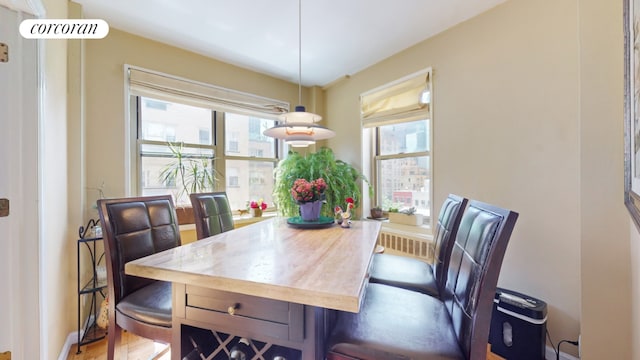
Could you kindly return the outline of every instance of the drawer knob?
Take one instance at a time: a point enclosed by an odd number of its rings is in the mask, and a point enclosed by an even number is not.
[[[238,310],[240,308],[240,304],[239,303],[235,303],[234,305],[228,307],[227,312],[228,310],[229,315],[234,316],[237,309]]]

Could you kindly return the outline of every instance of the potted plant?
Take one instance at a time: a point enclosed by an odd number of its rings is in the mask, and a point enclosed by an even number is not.
[[[384,218],[384,212],[382,208],[378,206],[376,206],[370,209],[370,214],[371,218],[375,219],[379,219]]]
[[[268,207],[267,203],[262,200],[264,199],[260,199],[257,201],[250,201],[248,205],[250,215],[253,217],[261,217],[264,210]]]
[[[321,178],[326,182],[326,189],[323,194],[326,205],[321,207],[321,216],[334,217],[334,208],[343,204],[346,198],[352,197],[356,207],[361,199],[361,191],[360,186],[362,181],[366,181],[370,194],[372,190],[365,176],[349,164],[341,160],[336,159],[332,150],[325,147],[316,152],[304,156],[296,152],[290,152],[286,158],[280,161],[274,171],[275,181],[273,199],[277,206],[279,212],[284,216],[299,216],[299,205],[292,197],[291,190],[296,180],[301,179],[312,181]]]
[[[183,147],[183,143],[175,143],[167,142],[173,158],[160,172],[160,180],[164,183],[175,183],[177,189],[174,195],[176,202],[176,210],[179,224],[189,224],[194,223],[193,211],[190,204],[189,197],[190,193],[209,192],[213,190],[218,179],[216,170],[212,168],[210,159],[194,158],[185,155]]]

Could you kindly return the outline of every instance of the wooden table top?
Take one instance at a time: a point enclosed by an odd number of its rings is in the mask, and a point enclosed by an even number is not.
[[[368,271],[381,225],[376,221],[354,221],[350,228],[345,229],[336,224],[325,229],[296,229],[286,224],[286,218],[275,217],[127,263],[124,270],[127,274],[261,297],[344,311],[358,312],[368,280]]]

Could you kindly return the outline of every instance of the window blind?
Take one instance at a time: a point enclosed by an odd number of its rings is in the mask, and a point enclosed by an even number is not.
[[[247,115],[251,115],[270,118],[274,118],[283,113],[289,112],[289,104],[285,102],[216,86],[149,70],[127,66],[130,94],[174,102],[178,102],[194,106],[205,107],[220,111],[227,111]]]
[[[430,106],[431,108],[431,68],[415,73],[367,92],[360,95],[361,111],[361,119],[363,127],[367,128],[396,123],[422,119],[429,119],[431,115]],[[430,93],[426,97],[426,92]]]

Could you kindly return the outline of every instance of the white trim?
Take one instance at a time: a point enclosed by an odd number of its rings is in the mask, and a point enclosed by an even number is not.
[[[14,118],[21,121],[11,121],[11,133],[15,135],[9,140],[10,148],[17,150],[9,165],[11,176],[8,180],[11,190],[7,195],[12,201],[9,234],[10,238],[20,240],[13,241],[7,250],[11,269],[8,293],[10,300],[10,318],[6,323],[12,333],[9,350],[14,358],[21,359],[31,355],[43,358],[45,348],[43,341],[44,337],[43,308],[41,275],[42,269],[42,225],[41,190],[42,176],[39,168],[42,143],[40,132],[43,121],[43,95],[44,91],[43,70],[44,58],[42,41],[25,41],[19,34],[16,26],[13,30],[9,29],[4,35],[11,45],[10,63],[5,65],[11,66],[15,80],[8,98],[13,104]],[[0,0],[4,10],[6,4],[11,22],[16,24],[27,18],[33,18],[33,14],[44,14],[44,8],[39,0],[9,2]]]
[[[22,12],[33,15],[37,17],[44,17],[45,12],[43,4],[40,0],[0,0],[0,5],[8,8],[13,11]]]
[[[73,345],[78,343],[77,342],[78,336],[79,331],[74,331],[76,332],[69,333],[64,344],[58,357],[58,360],[66,360],[68,357],[68,355],[71,350]]]
[[[137,186],[134,186],[133,182],[134,178],[133,160],[136,156],[136,151],[135,142],[132,141],[133,134],[135,134],[135,129],[131,129],[132,123],[131,115],[130,92],[128,77],[128,70],[130,65],[124,63],[123,80],[122,86],[124,87],[124,114],[125,118],[124,135],[124,144],[125,148],[124,155],[124,166],[125,196],[133,196],[135,191],[137,191]],[[135,178],[137,181],[137,174]]]

